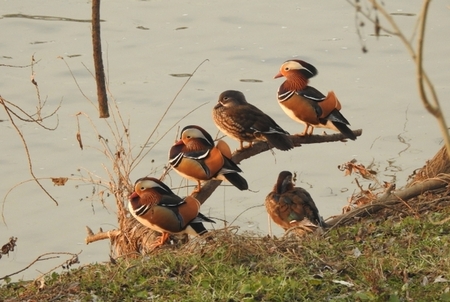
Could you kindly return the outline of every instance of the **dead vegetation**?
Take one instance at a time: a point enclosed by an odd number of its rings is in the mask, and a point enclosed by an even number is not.
[[[396,184],[392,183],[381,182],[377,179],[376,172],[366,168],[361,164],[351,161],[341,166],[341,170],[345,171],[345,175],[356,174],[362,178],[373,181],[364,189],[359,183],[357,178],[354,179],[360,191],[352,195],[347,206],[344,207],[342,215],[332,217],[327,220],[327,224],[333,228],[342,225],[354,223],[366,217],[378,217],[381,219],[388,217],[419,217],[434,211],[440,211],[442,208],[450,205],[450,163],[448,154],[444,145],[432,159],[427,162],[425,166],[417,170],[410,181],[404,188],[396,189]]]

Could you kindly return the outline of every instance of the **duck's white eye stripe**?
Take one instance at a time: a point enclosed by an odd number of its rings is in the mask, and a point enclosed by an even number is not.
[[[150,188],[160,187],[163,188],[157,182],[150,180],[143,180],[140,184],[140,189],[143,190]]]
[[[198,129],[192,129],[193,133],[193,137],[201,138],[206,139],[206,138],[202,132],[203,131],[201,131]]]

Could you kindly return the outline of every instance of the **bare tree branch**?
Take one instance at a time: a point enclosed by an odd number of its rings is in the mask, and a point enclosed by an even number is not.
[[[99,118],[108,118],[109,116],[108,101],[106,91],[105,76],[103,63],[102,56],[101,39],[100,20],[100,0],[92,0],[92,29],[93,51],[95,69],[95,73],[97,86],[97,93],[99,108]]]
[[[332,142],[345,141],[346,137],[340,133],[328,135],[317,135],[305,136],[291,135],[290,137],[293,142],[295,147],[299,147],[303,144],[324,143],[328,142]],[[233,153],[232,160],[237,164],[244,160],[259,154],[266,151],[270,150],[269,145],[264,142],[260,142],[253,144],[253,147],[240,151],[236,151]],[[203,184],[201,189],[198,193],[194,193],[192,196],[199,200],[202,205],[209,197],[210,197],[217,187],[221,184],[222,180],[211,180]],[[363,130],[359,129],[352,132],[357,136],[361,136]]]

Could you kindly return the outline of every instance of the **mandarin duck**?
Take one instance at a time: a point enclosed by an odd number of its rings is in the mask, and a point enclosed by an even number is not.
[[[216,179],[227,180],[236,187],[241,190],[247,190],[248,186],[247,181],[238,173],[243,171],[231,160],[231,151],[228,145],[220,139],[215,146],[212,136],[202,128],[195,125],[189,125],[182,129],[180,140],[175,143],[171,148],[169,152],[169,163],[181,176],[192,180],[197,181],[198,185],[194,192],[199,192],[201,188],[201,181]]]
[[[326,96],[312,86],[308,86],[309,79],[318,73],[317,69],[312,65],[301,60],[289,60],[282,64],[278,74],[273,78],[285,77],[286,79],[279,88],[278,93],[278,101],[281,107],[289,117],[298,122],[305,124],[305,130],[299,135],[311,135],[315,127],[328,128],[340,132],[349,139],[355,140],[356,136],[348,126],[350,125],[346,118],[340,113],[341,105],[334,92],[330,91]]]
[[[255,106],[247,102],[243,92],[232,90],[227,90],[220,94],[217,105],[213,107],[213,118],[214,122],[221,132],[240,142],[240,150],[251,147],[255,141],[265,141],[275,148],[282,150],[288,150],[293,148],[293,144],[289,137],[289,133],[284,130],[269,116]],[[244,147],[243,142],[249,142],[248,146]]]
[[[192,196],[182,198],[173,193],[170,188],[158,179],[150,177],[139,178],[135,183],[134,191],[129,197],[128,207],[131,214],[143,225],[151,229],[162,233],[160,240],[152,244],[152,249],[161,246],[168,238],[170,234],[190,234],[196,236],[201,235],[207,232],[206,228],[204,227],[203,222],[216,223],[199,212],[200,206],[200,202]]]
[[[303,221],[314,224],[314,225],[324,227],[325,223],[320,215],[318,210],[310,194],[304,189],[300,187],[295,187],[295,185],[292,172],[287,171],[281,171],[272,191],[267,196],[265,200],[265,205],[268,213],[274,222],[286,230],[297,225]]]

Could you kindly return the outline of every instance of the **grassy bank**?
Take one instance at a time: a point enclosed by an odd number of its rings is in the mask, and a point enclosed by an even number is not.
[[[117,259],[114,263],[90,265],[74,269],[60,275],[55,273],[47,278],[43,289],[38,289],[39,285],[32,282],[21,282],[5,284],[0,288],[0,301],[410,301],[450,301],[450,236],[450,224],[444,220],[450,215],[450,210],[446,209],[438,213],[430,213],[421,217],[408,217],[401,219],[396,217],[368,219],[350,226],[340,227],[321,235],[312,235],[301,238],[282,238],[274,239],[246,234],[237,236],[232,230],[211,232],[211,240],[204,242],[193,241],[179,248],[166,247],[144,257]]]

